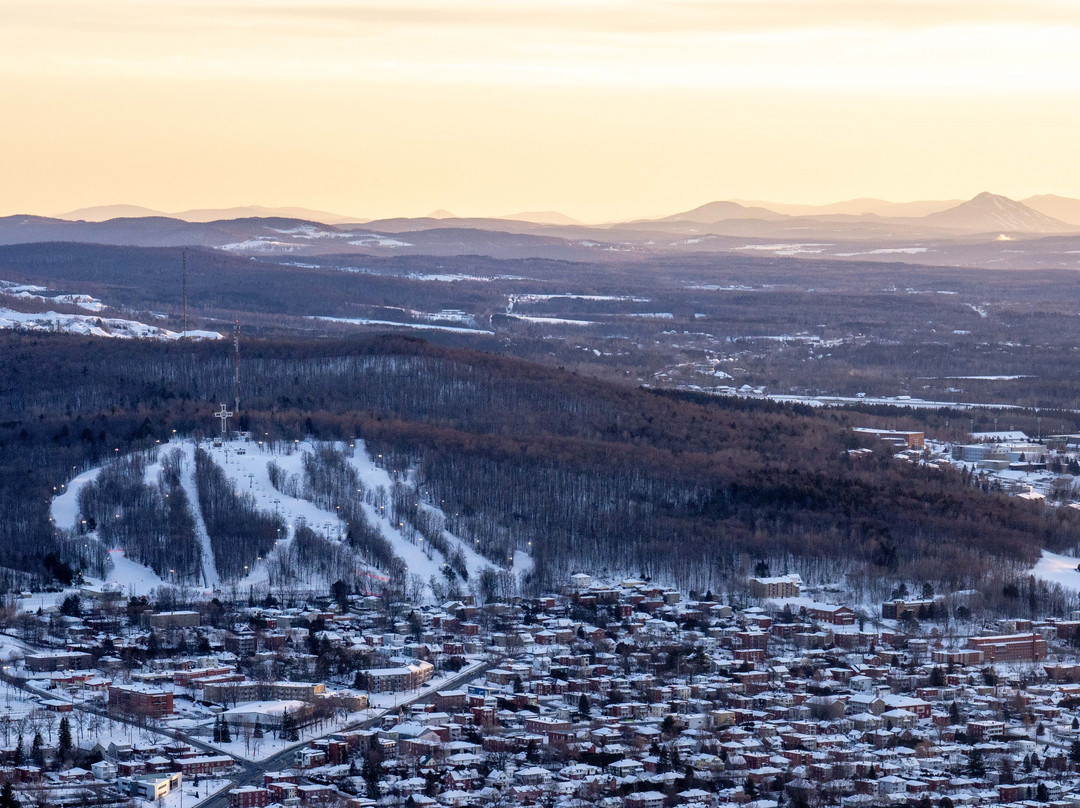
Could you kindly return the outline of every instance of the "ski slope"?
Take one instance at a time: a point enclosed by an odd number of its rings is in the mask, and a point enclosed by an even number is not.
[[[78,499],[80,490],[87,484],[95,480],[101,471],[101,467],[96,467],[78,475],[66,483],[62,493],[53,499],[50,506],[50,515],[56,527],[63,530],[73,531],[77,529],[80,519],[79,503]]]
[[[264,588],[270,586],[270,570],[279,554],[288,549],[302,523],[332,542],[342,542],[349,529],[338,513],[329,511],[304,498],[284,494],[272,485],[267,464],[273,462],[303,490],[305,456],[326,445],[311,441],[280,442],[228,441],[219,446],[184,438],[162,446],[158,459],[147,463],[143,477],[144,484],[157,487],[165,458],[178,449],[182,454],[180,481],[187,497],[201,551],[204,585],[208,595],[226,584],[243,589],[250,587]],[[195,476],[195,449],[202,448],[221,469],[239,494],[250,493],[260,511],[280,515],[284,526],[281,537],[265,558],[260,558],[241,580],[224,582],[217,570],[210,539],[201,513]],[[370,524],[386,538],[396,556],[402,560],[410,576],[418,576],[428,597],[434,594],[429,582],[448,583],[444,571],[448,560],[417,533],[392,520],[388,507],[378,507],[365,500],[361,506]],[[362,440],[353,444],[335,443],[332,448],[344,453],[350,466],[356,471],[364,492],[370,492],[377,500],[389,502],[395,479],[367,450]],[[112,569],[101,584],[112,584],[126,593],[147,594],[166,583],[149,568],[130,560],[121,549],[109,547]],[[49,512],[58,528],[75,531],[81,519],[78,502],[80,489],[98,477],[101,467],[76,475],[52,501]],[[442,538],[463,557],[471,581],[475,581],[485,569],[499,569],[467,542],[445,529]],[[512,564],[516,573],[526,573],[531,566],[528,556],[520,552]],[[437,506],[422,501],[419,506],[422,511],[445,516]],[[356,568],[366,568],[378,578],[381,572],[356,560]],[[88,538],[98,540],[97,533],[90,532]]]
[[[130,594],[134,595],[149,594],[166,583],[150,568],[128,558],[122,549],[111,549],[109,553],[112,564],[112,568],[107,576],[103,579],[87,579],[88,583],[95,584],[110,585],[117,588],[126,595]]]
[[[364,510],[370,521],[378,526],[382,532],[393,544],[395,551],[409,566],[409,571],[423,576],[426,581],[432,574],[439,578],[443,577],[442,566],[447,562],[438,551],[432,551],[436,561],[429,560],[420,550],[422,558],[418,558],[410,551],[419,549],[405,538],[386,516],[365,502]],[[393,479],[384,467],[379,466],[368,452],[363,441],[357,440],[349,460],[366,490],[377,491],[381,488],[389,493],[393,485]],[[463,540],[444,529],[443,536],[451,546],[459,549],[465,559],[470,578],[477,576],[485,569],[496,567],[491,561],[478,553]],[[419,508],[443,514],[441,510],[428,503],[421,502]],[[417,566],[410,562],[409,557],[415,558]]]
[[[220,577],[217,570],[210,540],[199,504],[197,488],[195,480],[195,462],[194,457],[195,443],[191,441],[183,441],[179,447],[184,456],[180,476],[180,483],[187,498],[196,536],[200,544],[201,552],[200,556],[204,586],[216,589],[220,584]],[[170,452],[175,447],[170,446],[165,450]]]

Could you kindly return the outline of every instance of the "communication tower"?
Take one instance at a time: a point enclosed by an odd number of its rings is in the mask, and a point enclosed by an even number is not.
[[[234,411],[239,414],[240,406],[240,385],[239,362],[239,326],[238,319],[234,321],[233,341],[234,345]]]

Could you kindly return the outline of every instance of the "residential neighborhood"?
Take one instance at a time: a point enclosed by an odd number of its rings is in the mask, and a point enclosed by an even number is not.
[[[50,804],[164,803],[185,788],[186,804],[236,808],[333,804],[347,806],[594,805],[644,808],[805,805],[1080,805],[1080,659],[1080,615],[995,621],[970,634],[959,629],[974,624],[946,620],[956,599],[900,594],[871,612],[830,592],[806,591],[798,574],[751,576],[744,591],[724,600],[709,593],[684,593],[640,579],[602,581],[580,572],[548,596],[476,603],[472,596],[435,605],[417,605],[364,596],[321,597],[296,605],[213,602],[193,604],[182,619],[144,598],[89,591],[67,596],[56,610],[9,615],[4,646],[1,776],[23,805],[45,796]]]

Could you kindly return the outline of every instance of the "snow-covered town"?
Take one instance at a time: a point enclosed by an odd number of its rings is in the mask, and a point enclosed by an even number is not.
[[[63,805],[144,804],[252,808],[274,805],[421,806],[515,805],[692,806],[1031,804],[1080,804],[1080,615],[980,623],[969,616],[960,595],[909,594],[904,586],[873,610],[845,604],[835,591],[807,590],[799,576],[758,569],[743,591],[723,601],[709,593],[684,593],[642,580],[600,581],[580,572],[548,596],[477,601],[473,596],[424,605],[346,593],[342,587],[297,606],[211,600],[161,612],[152,599],[91,587],[67,591],[60,604],[29,612],[6,611],[0,713],[2,775],[19,797]]]
[[[1080,508],[1080,489],[1073,479],[1080,476],[1080,434],[1061,434],[1032,437],[1018,430],[971,433],[969,441],[952,443],[925,438],[924,433],[870,428],[855,428],[856,437],[863,439],[878,439],[897,448],[896,458],[935,467],[953,467],[965,473],[972,483],[991,491],[1001,491],[1024,499]],[[857,456],[866,449],[853,449],[850,453]]]

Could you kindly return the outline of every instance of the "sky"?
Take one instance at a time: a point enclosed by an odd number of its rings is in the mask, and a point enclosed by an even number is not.
[[[1018,198],[1037,193],[1080,194],[1080,3],[1067,0],[352,0],[0,0],[0,213],[54,214],[91,205],[127,203],[168,211],[249,204],[302,206],[360,217],[423,215],[437,208],[472,216],[551,210],[594,222],[671,213],[721,198],[820,203],[868,195],[893,200],[966,198],[986,189]]]

